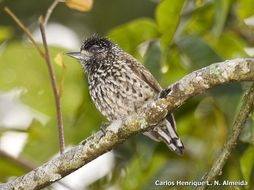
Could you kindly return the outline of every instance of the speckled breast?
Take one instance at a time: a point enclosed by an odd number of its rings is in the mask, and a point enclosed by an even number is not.
[[[125,117],[137,111],[147,101],[151,100],[156,94],[152,88],[131,71],[129,67],[120,63],[113,65],[109,65],[107,69],[99,67],[93,74],[93,75],[88,77],[90,94],[97,108],[109,121]],[[104,63],[103,67],[107,66]]]

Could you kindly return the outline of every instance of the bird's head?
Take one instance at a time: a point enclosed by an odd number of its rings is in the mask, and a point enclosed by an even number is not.
[[[87,39],[83,42],[81,47],[80,52],[71,52],[66,54],[77,59],[82,63],[80,64],[95,63],[96,63],[107,60],[110,57],[121,50],[113,43],[108,39],[103,37],[93,36]]]

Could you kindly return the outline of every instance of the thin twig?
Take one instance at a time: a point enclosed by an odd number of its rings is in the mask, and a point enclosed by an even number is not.
[[[63,124],[62,119],[61,106],[59,96],[58,94],[56,81],[54,71],[53,69],[49,51],[47,42],[45,29],[44,24],[43,17],[40,17],[39,20],[40,29],[43,43],[45,51],[45,58],[48,68],[49,72],[54,95],[56,107],[57,116],[59,135],[60,151],[61,155],[64,151],[64,139]]]
[[[62,2],[66,2],[63,0],[55,0],[48,9],[46,14],[45,17],[44,22],[44,26],[46,26],[51,15],[53,11],[58,4],[58,3]]]
[[[210,170],[202,179],[202,181],[209,181],[209,182],[213,180],[218,176],[222,174],[222,170],[226,162],[230,156],[233,149],[237,143],[239,136],[250,113],[252,109],[254,101],[254,82],[251,87],[245,95],[243,99],[243,102],[240,110],[236,118],[235,119],[232,129],[232,133],[225,144],[223,149],[219,156],[218,157],[214,162]],[[204,190],[208,188],[208,186],[202,186],[198,187],[198,190]]]
[[[52,86],[55,99],[56,109],[57,113],[58,127],[58,132],[60,149],[60,153],[63,154],[65,145],[64,138],[64,132],[62,118],[61,107],[60,100],[62,93],[63,92],[58,91],[54,72],[52,66],[51,57],[50,59],[49,51],[46,38],[46,34],[45,29],[49,19],[53,11],[60,2],[65,2],[65,0],[54,0],[50,7],[47,10],[47,12],[44,19],[41,17],[39,19],[40,28],[43,41],[43,43],[45,50],[46,57],[45,60],[48,66],[49,71],[50,75],[51,81]],[[62,90],[63,89],[62,84],[62,82],[60,86]]]
[[[30,30],[25,26],[24,25],[16,16],[8,7],[5,7],[4,9],[5,11],[16,23],[27,35],[28,37],[34,45],[38,51],[40,55],[41,55],[44,59],[45,55],[43,51],[40,47],[36,42]]]
[[[64,0],[55,0],[52,5],[51,5],[47,11],[46,16],[47,20],[45,20],[41,18],[40,21],[40,28],[42,36],[45,53],[43,51],[40,47],[36,42],[31,32],[16,16],[11,10],[7,7],[4,8],[5,11],[16,23],[27,35],[38,51],[39,53],[45,60],[47,64],[50,75],[51,82],[55,99],[56,104],[57,116],[59,133],[59,137],[60,149],[61,154],[63,153],[64,149],[64,137],[63,126],[61,110],[60,102],[60,98],[58,93],[57,88],[54,71],[53,70],[49,53],[46,37],[45,27],[50,16],[53,10],[57,5],[60,2],[64,2]]]

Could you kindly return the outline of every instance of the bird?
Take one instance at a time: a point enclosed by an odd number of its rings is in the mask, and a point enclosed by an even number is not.
[[[136,59],[133,56],[126,52],[115,43],[112,42],[109,38],[96,35],[92,35],[83,42],[81,46],[80,51],[67,53],[67,55],[76,59],[80,62],[84,72],[87,76],[88,80],[89,93],[96,107],[106,119],[110,122],[124,118],[139,111],[143,105],[159,96],[159,94],[162,90],[161,86],[149,71]],[[177,154],[182,155],[184,151],[184,146],[176,131],[176,125],[174,117],[172,113],[168,113],[164,120],[152,129],[142,133],[155,141],[164,142],[168,148]]]

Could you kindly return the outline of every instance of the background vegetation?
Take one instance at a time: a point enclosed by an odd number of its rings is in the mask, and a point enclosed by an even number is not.
[[[94,33],[107,36],[117,43],[125,50],[140,60],[153,74],[164,88],[192,71],[218,61],[240,57],[252,56],[254,43],[253,32],[254,0],[212,0],[166,0],[162,1],[154,0],[109,0],[105,1],[95,0],[92,10],[86,13],[75,11],[61,4],[56,8],[49,22],[63,25],[76,34],[81,44],[82,40]],[[109,189],[113,187],[117,189],[171,189],[164,186],[155,186],[154,181],[158,179],[174,181],[178,180],[189,181],[199,181],[209,168],[223,146],[231,127],[241,101],[242,94],[249,84],[230,84],[217,87],[202,95],[196,97],[174,112],[177,122],[178,131],[186,147],[185,155],[180,157],[171,152],[161,143],[156,143],[141,135],[133,137],[123,144],[115,148],[115,160],[113,169],[110,173],[89,186],[89,189]],[[45,162],[55,155],[59,150],[54,101],[46,65],[23,33],[3,11],[4,6],[9,6],[32,31],[36,31],[38,26],[37,21],[38,16],[44,13],[52,1],[20,0],[0,0],[0,134],[0,139],[10,131],[27,135],[27,140],[17,159],[21,159],[36,166]],[[63,94],[61,98],[66,144],[70,146],[78,143],[99,128],[104,119],[96,110],[89,96],[85,77],[79,64],[71,58],[64,57],[64,62],[67,67]],[[226,165],[219,180],[239,181],[244,180],[250,184],[246,187],[231,187],[235,189],[254,189],[254,128],[253,124],[254,114],[247,122],[238,144]],[[27,172],[27,169],[10,159],[0,155],[0,181],[4,182],[12,176],[19,176]],[[25,106],[32,118],[30,122],[20,128],[19,120],[21,112],[11,113],[12,108],[19,105]],[[75,49],[67,49],[62,46],[51,45],[50,49],[53,59],[60,52],[67,52]],[[54,67],[58,82],[60,82],[63,69],[55,64]],[[9,125],[4,122],[9,111],[17,124]],[[63,31],[59,29],[54,37],[65,39],[60,35]]]

